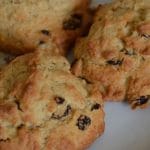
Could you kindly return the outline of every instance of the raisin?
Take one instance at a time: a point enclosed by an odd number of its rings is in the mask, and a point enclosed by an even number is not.
[[[71,110],[71,106],[69,105],[67,105],[67,108],[64,113],[63,116],[64,117],[70,114],[72,109]]]
[[[16,100],[15,102],[17,106],[18,110],[23,111],[21,108],[19,101]]]
[[[135,55],[137,54],[133,51],[130,51],[126,49],[123,49],[119,52],[122,52],[126,55],[133,56],[131,55]]]
[[[41,33],[48,36],[50,33],[48,30],[43,29],[42,31],[41,29]]]
[[[81,27],[82,21],[82,16],[79,14],[74,14],[70,17],[72,18],[68,18],[70,19],[64,21],[63,24],[63,29],[66,30],[74,30]]]
[[[64,98],[59,97],[55,97],[55,100],[57,104],[63,104],[65,100]]]
[[[62,118],[62,116],[58,115],[54,113],[53,113],[51,117],[53,119],[57,119],[58,120]]]
[[[0,139],[0,142],[6,142],[11,140],[8,138],[6,139]]]
[[[63,118],[70,114],[72,109],[70,105],[67,105],[67,107],[64,113],[61,115],[53,113],[51,117],[53,119],[57,119],[58,120]]]
[[[57,119],[58,120],[62,118],[63,116],[58,115],[54,113],[53,113],[51,117],[53,119]]]
[[[136,101],[135,105],[138,106],[145,104],[150,100],[150,95],[146,95],[148,96],[142,96],[139,98],[134,101]]]
[[[80,14],[73,14],[72,17],[77,19],[82,20],[82,15]]]
[[[17,128],[18,129],[20,129],[24,127],[24,124],[20,124]]]
[[[91,107],[91,111],[96,110],[98,110],[101,106],[101,105],[97,103],[95,104]]]
[[[78,126],[78,129],[83,130],[87,129],[87,127],[91,124],[91,120],[88,116],[82,115],[81,114],[77,121],[76,125]]]
[[[146,38],[150,38],[150,35],[146,34],[142,34],[141,36]]]
[[[45,41],[41,40],[40,42],[39,40],[39,45],[45,44]]]
[[[123,61],[123,59],[121,60],[109,60],[106,62],[110,65],[122,65]]]

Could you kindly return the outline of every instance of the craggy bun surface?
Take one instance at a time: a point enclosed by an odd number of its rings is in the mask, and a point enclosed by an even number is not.
[[[104,132],[104,121],[103,102],[100,94],[96,86],[88,84],[82,79],[78,78],[71,74],[70,70],[70,66],[67,60],[61,56],[52,56],[51,51],[42,51],[38,50],[38,51],[20,56],[16,58],[1,70],[0,75],[0,150],[84,150],[98,137]]]
[[[76,61],[73,66],[72,70],[76,75],[84,78],[88,81],[92,83],[96,83],[102,93],[105,100],[120,101],[127,99],[131,104],[133,108],[140,107],[145,107],[149,103],[150,99],[150,0],[119,0],[111,3],[103,5],[98,7],[97,13],[95,17],[94,23],[91,28],[88,36],[79,40],[78,41],[74,50]]]
[[[90,0],[0,0],[0,47],[1,51],[6,51],[15,54],[20,54],[27,53],[33,51],[41,45],[45,43],[50,44],[49,41],[50,37],[60,48],[60,54],[65,54],[66,51],[78,36],[84,34],[89,25],[91,21],[91,15],[89,9]]]

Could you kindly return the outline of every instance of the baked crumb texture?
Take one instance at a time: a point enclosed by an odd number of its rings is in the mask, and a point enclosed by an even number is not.
[[[59,56],[51,56],[48,51],[40,51],[40,50],[33,53],[23,55],[16,58],[1,70],[0,75],[0,150],[84,150],[98,137],[104,132],[104,121],[103,102],[101,98],[101,95],[97,89],[97,87],[86,83],[85,80],[76,77],[69,72],[70,66],[65,57]]]
[[[82,36],[90,25],[92,19],[91,17],[91,13],[89,9],[90,0],[0,0],[0,50],[8,52],[15,54],[21,54],[31,52],[44,45],[48,45],[46,47],[50,45],[49,39],[51,39],[60,47],[59,54],[65,54],[66,50],[73,44],[75,40],[78,36]]]
[[[96,83],[102,93],[105,100],[118,101],[128,100],[132,107],[133,108],[139,107],[144,108],[150,103],[150,0],[119,0],[112,3],[101,6],[98,7],[97,13],[94,19],[94,23],[91,28],[88,36],[79,40],[78,41],[74,50],[76,60],[73,65],[72,70],[76,75],[84,78],[92,83]]]

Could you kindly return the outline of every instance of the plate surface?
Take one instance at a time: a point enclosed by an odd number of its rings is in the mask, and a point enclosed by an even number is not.
[[[150,108],[148,108],[144,110],[138,110],[134,111],[130,109],[129,105],[121,103],[106,103],[105,106],[105,110],[106,116],[105,120],[106,124],[106,127],[104,135],[95,142],[88,150],[150,150]],[[93,0],[93,5],[95,5],[99,3],[104,3],[112,1],[110,0]]]

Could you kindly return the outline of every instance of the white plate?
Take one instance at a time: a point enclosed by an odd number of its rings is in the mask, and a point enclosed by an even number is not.
[[[88,150],[150,150],[150,108],[143,110],[138,110],[134,111],[130,109],[129,105],[121,103],[106,103],[105,106],[105,110],[106,116],[105,120],[106,124],[106,127],[104,135],[98,139],[97,140]],[[94,4],[109,2],[111,0],[94,0]]]

